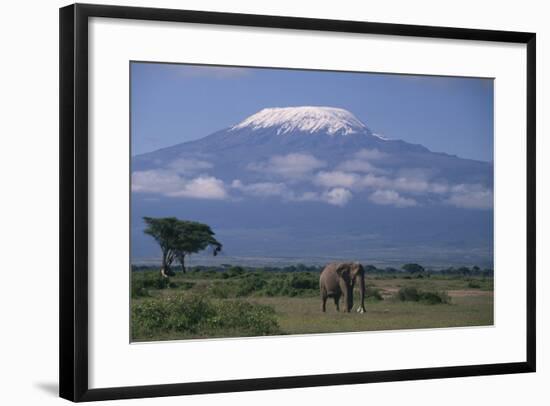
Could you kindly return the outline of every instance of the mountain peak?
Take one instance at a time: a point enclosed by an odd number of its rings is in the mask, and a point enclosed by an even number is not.
[[[300,106],[296,107],[270,108],[263,109],[230,128],[234,130],[246,128],[256,130],[275,127],[277,130],[277,134],[284,134],[296,131],[307,132],[311,133],[323,131],[331,135],[339,134],[344,135],[359,133],[371,133],[369,129],[358,119],[351,113],[344,109],[332,107],[312,106]]]

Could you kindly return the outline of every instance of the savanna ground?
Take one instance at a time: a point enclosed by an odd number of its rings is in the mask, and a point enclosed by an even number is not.
[[[327,312],[322,314],[318,283],[320,268],[302,266],[291,270],[279,269],[248,269],[226,266],[222,267],[196,267],[188,269],[186,273],[180,271],[168,279],[160,276],[158,269],[134,267],[132,274],[131,320],[133,341],[175,340],[180,339],[340,332],[493,325],[493,276],[484,272],[466,273],[423,272],[419,273],[370,271],[366,275],[367,297],[366,302],[367,314],[355,313],[359,299],[359,292],[356,286],[354,308],[351,313],[337,312],[331,298],[327,303]]]

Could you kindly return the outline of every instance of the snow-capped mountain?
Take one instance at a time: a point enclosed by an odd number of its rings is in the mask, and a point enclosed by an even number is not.
[[[320,132],[325,132],[330,135],[368,134],[372,135],[371,131],[363,123],[347,110],[331,107],[299,106],[301,107],[271,108],[266,108],[247,118],[231,128],[231,131],[242,129],[249,129],[256,131],[261,129],[274,128],[277,134],[290,134],[298,132],[307,132],[311,133]]]
[[[492,188],[492,165],[488,163],[464,159],[443,153],[434,153],[421,145],[408,143],[398,139],[389,139],[377,135],[351,113],[343,109],[328,107],[307,107],[272,108],[264,109],[232,126],[197,140],[186,142],[134,157],[131,170],[138,171],[173,167],[174,161],[203,159],[213,165],[207,172],[227,180],[257,177],[250,167],[264,160],[293,153],[310,155],[325,162],[325,168],[338,168],[342,162],[360,159],[364,167],[373,163],[373,154],[378,154],[376,161],[377,168],[393,171],[415,169],[428,171],[433,176],[454,182],[480,182]],[[371,151],[368,159],[363,151],[363,157],[356,157],[364,150]]]
[[[172,215],[204,221],[214,226],[228,242],[230,251],[247,253],[287,255],[295,250],[314,254],[332,249],[318,235],[330,234],[332,243],[340,246],[335,252],[365,253],[367,248],[424,242],[436,238],[439,243],[448,244],[452,241],[480,252],[479,243],[483,242],[483,259],[492,261],[492,207],[493,167],[491,163],[464,159],[444,153],[433,152],[423,146],[399,140],[399,134],[391,134],[392,140],[377,135],[351,112],[333,107],[301,106],[263,109],[231,126],[200,139],[132,157],[132,211],[136,225],[144,215]],[[135,239],[145,244],[146,238],[135,230]],[[137,243],[133,248],[143,251],[143,246]],[[356,238],[350,240],[349,232],[356,233]],[[364,241],[368,234],[375,240]]]

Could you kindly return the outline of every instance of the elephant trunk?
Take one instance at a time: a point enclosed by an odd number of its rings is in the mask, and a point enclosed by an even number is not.
[[[347,290],[347,293],[345,298],[346,300],[346,311],[350,313],[353,307],[353,287],[351,286],[349,286]]]
[[[364,301],[365,301],[365,277],[363,272],[359,274],[360,300],[360,306],[357,310],[357,312],[362,313],[366,312]]]

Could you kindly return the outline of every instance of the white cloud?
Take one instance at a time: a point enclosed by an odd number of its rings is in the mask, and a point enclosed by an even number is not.
[[[337,168],[343,171],[353,172],[376,173],[386,173],[386,171],[376,167],[369,161],[374,161],[384,159],[388,154],[383,153],[376,149],[370,150],[366,149],[362,149],[354,154],[352,158],[341,163]]]
[[[160,193],[165,194],[177,190],[178,185],[181,181],[181,178],[175,173],[165,170],[149,170],[145,171],[137,171],[132,173],[132,192]]]
[[[475,209],[491,209],[493,206],[493,191],[478,184],[461,184],[452,187],[450,196],[445,202],[449,204],[460,208]]]
[[[352,197],[352,193],[347,189],[338,187],[323,192],[311,191],[295,191],[290,189],[284,183],[264,182],[245,184],[239,180],[235,180],[231,183],[231,187],[247,195],[257,197],[278,197],[287,202],[324,202],[332,205],[341,206],[346,205]]]
[[[273,156],[265,161],[249,165],[249,169],[257,171],[264,180],[246,184],[237,179],[228,185],[218,178],[201,172],[211,169],[213,165],[205,160],[189,158],[181,159],[172,162],[164,169],[141,171],[132,173],[132,191],[138,193],[149,193],[163,196],[202,199],[239,199],[245,196],[252,198],[276,198],[288,202],[322,202],[336,206],[342,207],[348,204],[355,194],[364,192],[368,193],[368,199],[373,203],[401,208],[425,204],[444,204],[467,209],[489,209],[493,207],[493,193],[491,189],[479,184],[450,184],[441,179],[433,180],[435,174],[423,169],[403,169],[392,175],[358,171],[347,171],[340,169],[345,165],[336,166],[336,170],[319,170],[327,165],[312,155],[300,153]],[[378,151],[362,150],[355,155],[359,156],[381,157]],[[353,163],[353,159],[344,164]]]
[[[325,163],[321,161],[309,154],[295,153],[284,155],[275,155],[265,162],[249,164],[248,169],[260,172],[264,172],[278,175],[292,179],[298,179],[310,174],[315,170],[324,167]]]
[[[377,149],[371,149],[373,150],[365,149],[361,149],[355,154],[355,158],[359,159],[368,160],[378,160],[383,159],[387,157],[387,154],[382,152]]]
[[[359,180],[359,176],[353,173],[349,173],[341,171],[322,171],[316,174],[314,179],[314,183],[326,187],[335,187],[339,186],[344,187],[351,188],[355,186]]]
[[[184,197],[200,199],[224,199],[228,197],[223,181],[211,176],[203,175],[190,179],[181,176],[174,172],[166,170],[151,170],[147,171],[140,171],[132,173],[132,192],[155,193],[171,197]]]
[[[291,200],[296,201],[317,201],[321,200],[319,193],[311,191],[307,191],[302,193],[295,195],[297,194],[294,194]]]
[[[228,197],[223,181],[211,176],[200,176],[185,183],[178,191],[167,194],[170,196],[177,197],[185,197],[201,199],[224,199]]]
[[[247,184],[243,184],[240,180],[234,180],[231,185],[232,187],[245,193],[251,195],[260,197],[279,196],[283,196],[288,195],[289,191],[285,184],[281,183],[267,182],[263,182]]]
[[[444,194],[449,191],[449,187],[446,183],[440,182],[431,182],[423,178],[404,174],[395,178],[391,178],[384,176],[379,176],[372,174],[367,174],[358,181],[357,184],[366,188],[383,189],[389,189],[407,193],[418,194],[429,193],[440,194]]]
[[[309,191],[298,193],[291,190],[284,183],[266,182],[262,182],[245,184],[241,181],[237,179],[232,182],[231,187],[247,195],[258,197],[279,197],[285,201],[317,201],[322,200],[317,192]]]
[[[425,193],[430,191],[430,184],[427,180],[403,177],[398,178],[394,179],[390,182],[393,189],[406,192],[415,193]]]
[[[369,200],[374,203],[381,205],[389,205],[400,208],[416,206],[418,204],[414,199],[402,197],[399,193],[393,190],[377,190],[369,196]]]
[[[214,167],[211,163],[207,161],[190,158],[181,158],[170,162],[167,168],[182,174],[199,172]]]
[[[338,166],[338,170],[354,172],[375,173],[383,173],[386,172],[381,169],[377,168],[367,161],[362,160],[358,159],[354,159],[345,161]]]
[[[330,204],[338,206],[345,206],[351,199],[353,195],[348,189],[342,188],[334,188],[323,194],[323,200]]]
[[[432,193],[439,194],[444,194],[448,192],[449,188],[449,187],[447,184],[443,183],[431,183],[430,186],[430,190]]]
[[[374,188],[376,189],[381,188],[390,187],[392,182],[391,179],[384,176],[379,176],[372,174],[367,174],[360,179],[359,185],[363,187],[370,188]]]

